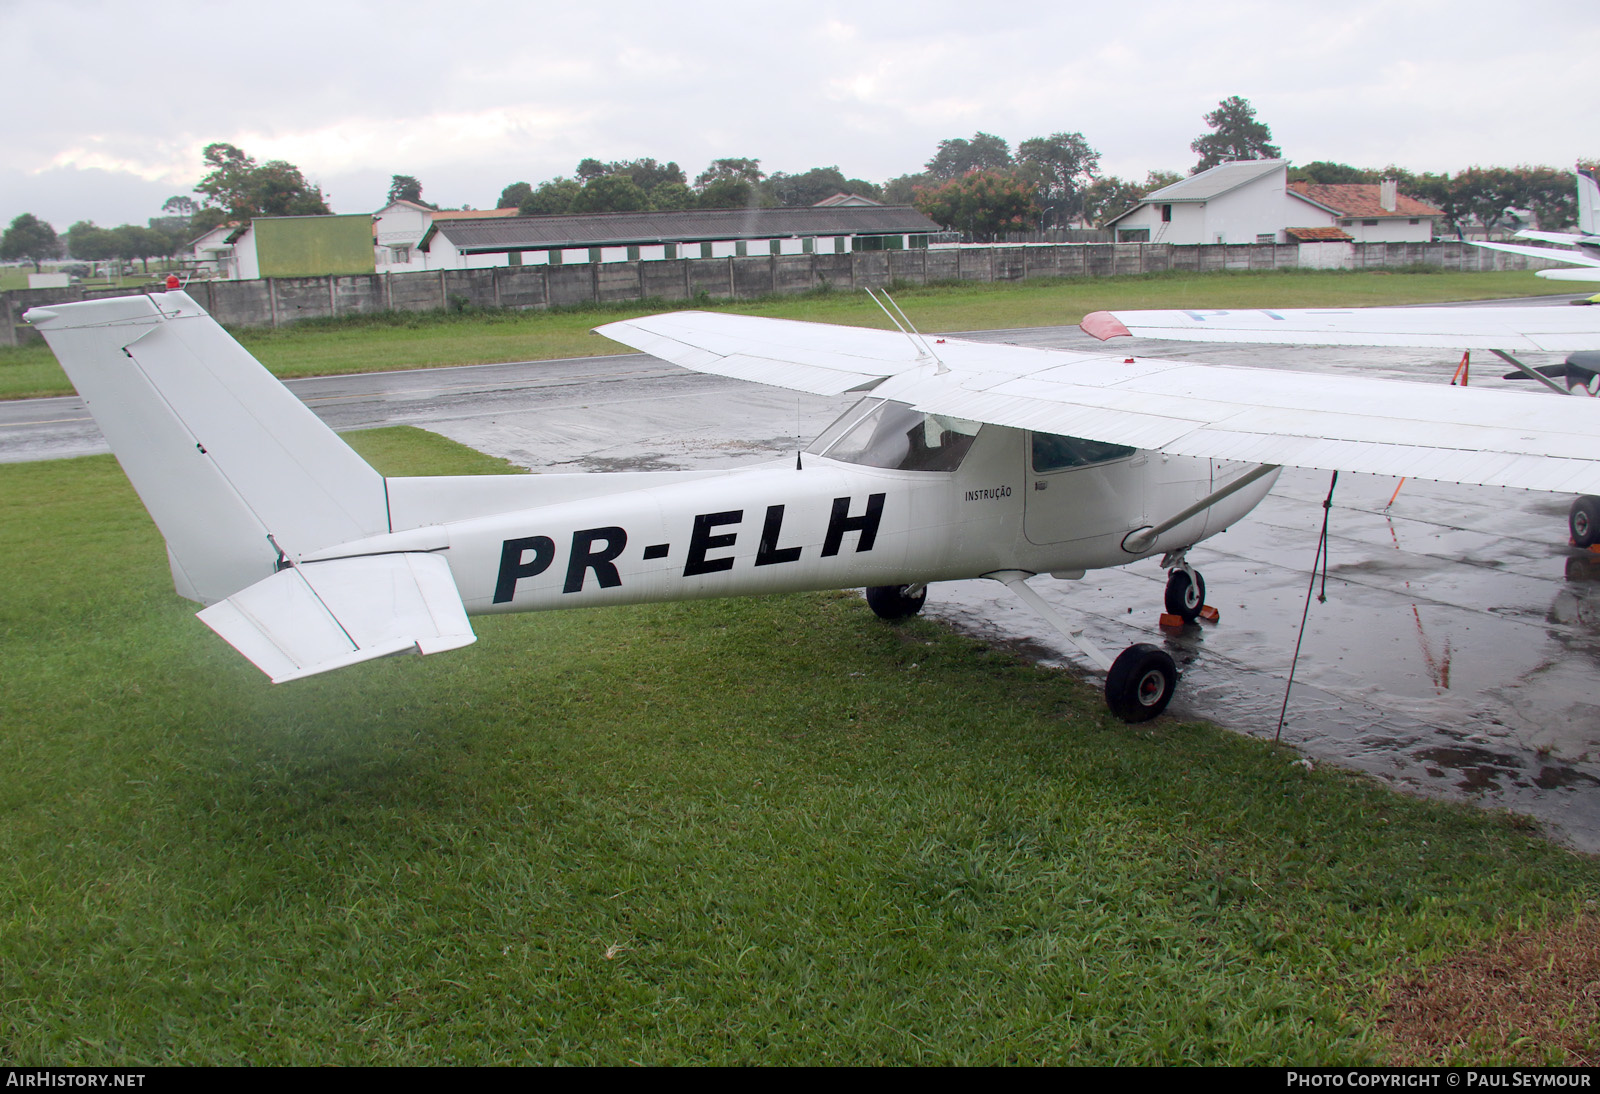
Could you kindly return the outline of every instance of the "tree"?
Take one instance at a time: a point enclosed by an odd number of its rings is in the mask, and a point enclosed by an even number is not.
[[[1109,175],[1098,179],[1084,189],[1084,219],[1096,225],[1104,225],[1107,221],[1129,209],[1148,194],[1180,181],[1184,176],[1176,172],[1151,170],[1141,184]]]
[[[1287,181],[1326,184],[1375,183],[1386,177],[1375,171],[1357,168],[1344,164],[1327,161],[1313,161],[1302,166],[1290,168]]]
[[[1279,158],[1282,150],[1270,143],[1272,136],[1269,127],[1256,120],[1254,107],[1239,95],[1221,101],[1216,110],[1204,115],[1204,121],[1214,132],[1197,137],[1191,144],[1191,149],[1201,157],[1189,174],[1194,174],[1230,160],[1266,159]]]
[[[1032,138],[1019,145],[1016,158],[1019,179],[1036,187],[1037,201],[1044,213],[1044,226],[1062,227],[1077,219],[1083,212],[1083,191],[1099,173],[1100,153],[1090,147],[1081,132],[1058,132],[1047,138]]]
[[[972,172],[998,171],[1012,166],[1013,161],[1008,142],[997,136],[979,131],[971,141],[959,138],[941,141],[933,158],[925,165],[927,173],[936,183],[961,177]]]
[[[509,185],[502,191],[495,208],[520,208],[533,194],[533,187],[527,182],[520,181]]]
[[[724,158],[715,160],[695,179],[694,188],[702,192],[714,184],[727,181],[748,183],[752,187],[759,184],[766,176],[759,168],[760,160],[747,158]]]
[[[888,181],[882,188],[882,199],[886,204],[897,205],[913,205],[918,189],[932,187],[936,183],[927,172],[899,176]]]
[[[864,180],[846,178],[837,166],[814,168],[799,174],[774,173],[767,181],[766,189],[778,206],[787,207],[810,206],[841,192],[854,194],[876,200],[881,191],[879,187]]]
[[[764,205],[763,194],[757,183],[745,179],[729,177],[712,181],[701,190],[696,204],[701,209],[759,208]]]
[[[422,199],[422,185],[416,177],[405,175],[393,175],[387,196],[386,203],[391,203],[402,200],[420,204],[425,204]]]
[[[1576,179],[1573,172],[1559,170],[1546,166],[1519,166],[1514,173],[1518,176],[1521,192],[1519,206],[1531,210],[1538,229],[1555,230],[1567,228],[1575,223],[1577,214]]]
[[[663,182],[651,190],[649,194],[652,209],[658,211],[680,211],[696,208],[698,195],[683,182]]]
[[[976,242],[990,242],[1001,232],[1025,230],[1040,215],[1032,188],[1003,172],[973,172],[934,188],[926,188],[918,192],[915,202],[917,209],[940,224],[966,233]]]
[[[557,215],[569,212],[577,195],[582,191],[582,185],[573,179],[562,178],[545,181],[523,201],[519,208],[522,215]]]
[[[52,226],[29,213],[17,215],[6,231],[0,235],[0,260],[13,260],[23,259],[34,262],[36,273],[41,271],[42,260],[55,258],[60,254],[61,246],[57,234]]]
[[[639,211],[650,209],[650,197],[627,176],[622,174],[613,174],[593,178],[576,193],[568,210],[574,214],[585,213]]]
[[[1521,187],[1514,173],[1504,168],[1481,168],[1474,166],[1457,174],[1451,184],[1452,195],[1456,203],[1464,207],[1484,228],[1487,234],[1491,234],[1498,225],[1512,219],[1511,209],[1521,206]]]
[[[166,200],[162,207],[162,211],[177,217],[192,218],[199,209],[199,205],[191,198],[185,195],[174,195]]]
[[[259,216],[326,215],[330,212],[320,188],[307,182],[297,167],[284,161],[270,161],[260,165],[236,147],[225,143],[214,143],[204,148],[203,157],[212,170],[194,187],[196,192],[205,195],[207,206],[224,209],[231,219],[246,220]]]

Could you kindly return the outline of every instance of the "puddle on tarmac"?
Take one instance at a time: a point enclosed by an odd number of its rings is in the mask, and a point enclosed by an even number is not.
[[[1326,603],[1313,601],[1281,738],[1314,758],[1355,768],[1416,792],[1524,813],[1542,821],[1552,836],[1585,851],[1600,851],[1600,703],[1594,680],[1600,665],[1600,556],[1579,555],[1566,545],[1565,508],[1544,495],[1409,482],[1387,519],[1382,512],[1396,480],[1359,477],[1341,479],[1332,519]],[[1325,476],[1288,472],[1253,517],[1193,550],[1189,559],[1206,575],[1209,601],[1221,610],[1220,622],[1167,633],[1156,626],[1164,578],[1153,560],[1067,582],[1035,579],[1035,587],[1112,653],[1135,641],[1157,641],[1171,652],[1185,676],[1171,711],[1270,739],[1276,732],[1327,486]],[[935,585],[926,611],[988,641],[1028,642],[1043,661],[1083,668],[1084,659],[999,585],[978,581]]]

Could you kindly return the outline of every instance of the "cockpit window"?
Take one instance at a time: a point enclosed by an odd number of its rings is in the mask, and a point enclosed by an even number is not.
[[[864,400],[842,415],[808,448],[810,452],[845,462],[890,469],[925,471],[956,471],[974,440],[980,424],[916,411],[906,404],[884,400]]]
[[[1075,437],[1039,433],[1032,433],[1032,462],[1034,470],[1040,472],[1072,469],[1129,457],[1135,454],[1136,448]]]

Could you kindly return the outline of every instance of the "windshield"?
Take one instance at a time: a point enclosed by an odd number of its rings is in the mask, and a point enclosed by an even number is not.
[[[889,469],[925,471],[952,471],[957,469],[977,434],[979,423],[922,413],[903,403],[869,399],[855,405],[823,432],[807,451],[841,461]]]

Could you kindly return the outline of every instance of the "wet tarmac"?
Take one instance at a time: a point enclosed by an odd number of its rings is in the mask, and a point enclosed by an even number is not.
[[[1528,814],[1542,821],[1552,836],[1585,851],[1600,851],[1600,627],[1600,557],[1567,546],[1567,496],[1407,480],[1390,506],[1397,479],[1342,475],[1333,498],[1325,602],[1312,601],[1281,736],[1313,759],[1354,767],[1410,790]],[[792,453],[853,400],[825,399],[683,372],[639,355],[298,381],[291,387],[337,429],[413,423],[533,469],[593,471],[728,466]],[[1078,616],[1091,637],[1112,651],[1139,640],[1165,645],[1185,674],[1171,711],[1270,739],[1276,729],[1317,545],[1329,475],[1289,470],[1249,518],[1190,552],[1221,619],[1171,632],[1158,627],[1164,576],[1153,560],[1067,582],[1041,578],[1033,582],[1051,603]],[[1118,353],[1448,382],[1460,355],[1429,351],[1203,346],[1124,340],[1113,345]],[[1082,668],[1085,661],[1020,602],[992,581],[934,585],[925,611],[985,640],[1020,646],[1044,661]],[[0,462],[105,451],[77,399],[0,404]],[[969,334],[969,338],[1104,351],[1074,327]],[[1501,362],[1474,359],[1473,384],[1504,386]],[[1531,365],[1558,359],[1529,355]]]

